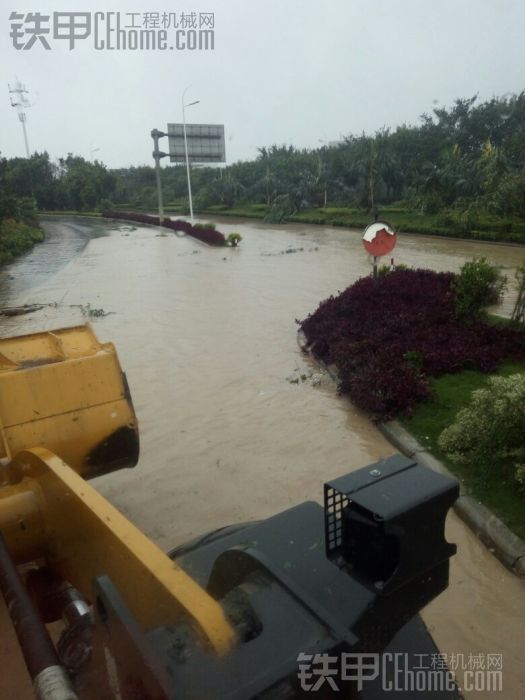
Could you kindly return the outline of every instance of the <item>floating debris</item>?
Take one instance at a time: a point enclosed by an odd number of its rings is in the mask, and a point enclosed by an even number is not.
[[[10,317],[33,313],[41,310],[45,308],[57,308],[61,307],[78,308],[84,317],[94,318],[104,317],[116,312],[107,312],[103,309],[93,308],[90,303],[85,304],[64,304],[56,302],[52,302],[50,303],[41,303],[27,304],[16,307],[8,307],[0,308],[0,316]]]
[[[302,368],[296,367],[293,373],[286,378],[287,383],[298,385],[308,381],[314,386],[319,386],[323,379],[323,373],[318,371],[311,370],[306,372]]]
[[[107,316],[115,312],[107,312],[103,309],[92,308],[90,303],[84,305],[69,305],[72,306],[76,306],[80,309],[83,316],[90,318],[98,318]]]
[[[291,247],[281,251],[277,252],[261,253],[262,256],[276,256],[281,255],[292,254],[302,252],[314,252],[319,250],[319,247],[310,248],[306,250],[302,247],[296,248]]]
[[[10,307],[0,308],[0,316],[5,316],[9,317],[22,315],[32,313],[41,310],[45,305],[31,304],[27,304],[22,306],[16,307]]]
[[[303,371],[296,367],[293,374],[289,375],[286,379],[290,384],[298,384],[302,383],[306,381],[310,378],[311,374],[307,374]]]

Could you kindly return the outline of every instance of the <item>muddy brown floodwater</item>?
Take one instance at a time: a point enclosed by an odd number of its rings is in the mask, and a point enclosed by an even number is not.
[[[270,226],[259,222],[226,220],[219,225],[223,232],[239,231],[244,236],[240,249],[214,249],[158,229],[84,219],[46,219],[47,242],[36,247],[29,255],[0,272],[0,306],[47,302],[59,304],[25,316],[0,318],[0,332],[3,336],[83,322],[81,306],[105,310],[109,315],[91,320],[100,340],[115,342],[129,382],[140,424],[141,456],[138,467],[94,480],[94,486],[165,550],[207,530],[231,523],[263,518],[307,499],[322,500],[322,482],[391,454],[394,450],[370,422],[346,400],[337,396],[333,383],[303,356],[297,347],[295,319],[302,319],[323,301],[371,270],[357,232],[303,225]],[[452,512],[447,523],[448,538],[459,545],[458,555],[452,559],[450,588],[426,609],[423,615],[443,655],[503,654],[503,692],[493,695],[512,700],[525,697],[525,681],[522,662],[525,639],[525,586],[498,562]],[[395,251],[396,261],[441,270],[458,270],[464,261],[480,254],[505,268],[512,283],[513,269],[525,256],[524,248],[403,235]],[[32,697],[27,685],[17,681],[21,663],[2,610],[1,656],[6,658],[0,678],[0,698]],[[513,285],[502,306],[503,314],[512,311]],[[493,692],[465,692],[466,697],[486,698]]]

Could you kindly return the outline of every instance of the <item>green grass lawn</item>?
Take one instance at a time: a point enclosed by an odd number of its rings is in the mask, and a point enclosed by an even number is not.
[[[74,216],[97,217],[101,217],[101,212],[91,211],[65,210],[46,210],[44,211],[39,211],[37,216],[48,216],[46,215],[55,216],[57,215],[62,216]]]
[[[401,233],[416,233],[483,240],[525,244],[525,221],[518,219],[505,219],[488,214],[481,216],[471,229],[464,229],[440,214],[423,214],[406,208],[397,204],[379,206],[378,217],[389,221]],[[364,210],[350,207],[308,208],[286,218],[285,221],[362,229],[371,222],[371,215]],[[264,218],[267,211],[267,205],[259,203],[243,203],[230,208],[223,204],[209,206],[201,213],[252,218]]]
[[[482,484],[477,478],[475,465],[469,467],[456,465],[450,461],[438,446],[438,438],[444,428],[452,424],[458,411],[468,404],[473,391],[486,385],[490,375],[475,371],[464,371],[456,374],[450,374],[431,380],[430,384],[435,396],[434,400],[417,406],[411,418],[400,418],[402,425],[415,436],[421,444],[446,464],[449,469],[464,483],[470,493],[495,513],[517,535],[525,540],[525,500],[516,490],[515,483],[510,479],[506,481],[498,473]],[[525,365],[508,362],[502,365],[495,374],[505,376],[519,372],[525,372]]]
[[[520,243],[525,244],[525,221],[518,219],[507,219],[487,214],[481,217],[471,230],[459,229],[440,214],[424,214],[408,209],[401,202],[378,207],[378,216],[394,225],[400,233],[416,233],[494,241]],[[371,215],[364,210],[353,207],[327,207],[306,209],[286,218],[286,221],[331,226],[362,229],[371,222]],[[201,210],[195,207],[195,213],[204,216],[220,215],[247,218],[264,219],[269,207],[264,203],[243,202],[229,208],[226,204],[213,204]],[[165,214],[188,215],[186,200],[175,200],[165,204]],[[147,211],[157,209],[154,207],[134,206],[130,204],[114,204],[116,210]]]

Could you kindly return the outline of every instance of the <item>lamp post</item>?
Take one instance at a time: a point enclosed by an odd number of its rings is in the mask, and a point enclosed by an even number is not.
[[[90,148],[91,160],[93,163],[94,161],[93,154],[96,152],[98,152],[102,149],[98,148]]]
[[[181,101],[182,105],[183,129],[185,152],[186,165],[187,175],[188,189],[190,213],[190,218],[192,225],[194,221],[193,210],[192,195],[191,186],[190,169],[188,153],[187,140],[186,126],[185,115],[185,108],[197,104],[201,101],[198,100],[185,104],[184,99],[186,93],[190,86],[188,86],[183,92]]]
[[[319,164],[319,174],[320,178],[323,170],[324,170],[325,179],[324,194],[324,208],[328,207],[327,206],[327,193],[326,170],[326,162],[322,160],[320,154],[318,154]],[[327,152],[326,151],[327,142],[323,139],[318,139],[318,142],[323,144],[322,148],[323,152]]]

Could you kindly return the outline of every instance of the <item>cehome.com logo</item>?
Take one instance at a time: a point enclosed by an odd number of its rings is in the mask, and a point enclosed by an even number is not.
[[[65,46],[71,50],[75,49],[80,42],[87,42],[97,51],[130,51],[173,50],[182,51],[215,50],[215,13],[188,12],[184,13],[162,12],[127,13],[113,12],[57,12],[47,15],[37,12],[13,12],[9,14],[10,28],[10,36],[13,48],[25,51],[35,48],[51,50],[53,44]]]
[[[448,660],[446,654],[426,654],[388,653],[380,654],[346,653],[340,655],[300,653],[297,658],[298,666],[298,678],[302,691],[313,693],[330,688],[333,692],[342,690],[344,684],[353,683],[358,691],[362,691],[366,684],[377,682],[384,693],[409,692],[425,693],[425,697],[432,697],[432,693],[460,690],[468,692],[502,692],[503,686],[502,654],[450,654]],[[458,683],[458,675],[462,680]]]

